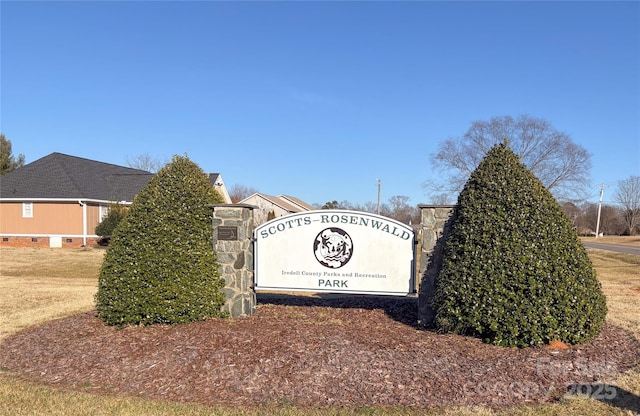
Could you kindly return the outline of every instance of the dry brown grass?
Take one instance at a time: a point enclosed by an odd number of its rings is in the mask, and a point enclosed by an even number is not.
[[[74,278],[97,278],[105,251],[104,249],[94,248],[68,249],[25,248],[4,247],[0,249],[0,276],[9,276],[20,277],[24,276]]]
[[[603,236],[605,237],[600,237],[596,239],[595,237],[581,237],[581,241],[586,241],[602,243],[607,243],[625,245],[629,246],[640,247],[640,236]]]
[[[97,288],[97,282],[95,278],[76,278],[71,281],[65,278],[49,278],[44,283],[42,278],[36,277],[10,277],[0,276],[0,293],[3,293],[0,305],[0,340],[14,332],[32,325],[40,323],[55,318],[66,316],[76,312],[91,310],[94,306],[93,297]]]
[[[613,253],[600,250],[590,251],[590,257],[596,269],[604,291],[607,297],[608,312],[607,320],[632,332],[636,338],[640,340],[640,295],[640,256],[618,253]],[[621,377],[616,381],[616,385],[640,397],[640,367]],[[638,403],[638,412],[640,412],[640,403]]]
[[[93,297],[97,289],[97,278],[104,253],[102,249],[71,249],[67,250],[31,248],[1,248],[0,253],[0,291],[2,298],[0,305],[0,340],[12,333],[31,325],[93,308]]]
[[[141,398],[100,396],[84,392],[71,391],[24,381],[14,375],[0,371],[0,415],[240,415],[382,415],[386,414],[405,415],[425,415],[434,414],[457,415],[520,415],[524,416],[543,415],[630,415],[633,404],[624,400],[637,400],[640,395],[640,368],[611,382],[632,394],[611,404],[585,398],[572,399],[542,406],[522,406],[497,412],[486,408],[453,408],[428,411],[421,409],[387,409],[375,407],[351,410],[337,409],[298,409],[285,406],[274,408],[248,409],[213,408],[196,404],[183,404],[146,400]],[[93,307],[93,296],[96,290],[98,272],[104,253],[103,249],[49,249],[1,248],[0,253],[0,339],[25,327]],[[640,301],[640,257],[597,250],[589,252],[607,296],[609,311],[608,320],[631,331],[640,339],[640,316],[637,305]],[[626,238],[625,244],[640,244],[640,239]]]
[[[608,320],[633,332],[636,337],[640,340],[640,315],[638,305],[640,301],[640,256],[618,253],[613,253],[600,250],[593,250],[588,253],[596,269],[604,291],[607,296],[608,314]]]

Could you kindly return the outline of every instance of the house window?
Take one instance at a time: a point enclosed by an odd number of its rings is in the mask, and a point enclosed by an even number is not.
[[[33,204],[30,202],[26,202],[22,204],[22,214],[23,218],[32,218],[33,216]]]
[[[73,239],[69,238],[67,238],[66,241],[66,243],[72,243],[73,241]]]
[[[31,238],[31,241],[35,243],[39,241],[38,240],[37,238]]]
[[[109,208],[108,206],[100,205],[99,208],[99,219],[101,223],[107,216],[109,212]]]
[[[2,241],[4,242],[8,242],[9,240],[9,238],[7,237],[3,237]]]

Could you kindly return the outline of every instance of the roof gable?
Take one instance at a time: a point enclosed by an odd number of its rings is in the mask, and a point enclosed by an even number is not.
[[[0,198],[64,198],[93,199],[113,201],[132,201],[134,196],[144,187],[153,176],[150,172],[111,164],[58,153],[52,153],[0,177]]]
[[[231,199],[220,173],[205,173],[205,175],[214,188],[222,197],[226,203],[231,203]]]
[[[295,213],[305,211],[313,210],[313,207],[307,208],[298,204],[296,204],[282,197],[282,195],[277,197],[265,194],[259,193],[255,193],[250,196],[246,198],[238,203],[252,203],[251,201],[257,198],[263,199],[291,213]],[[291,198],[298,200],[292,197],[288,197]],[[303,201],[297,200],[301,202]]]
[[[304,210],[310,211],[315,209],[313,206],[305,202],[298,198],[292,196],[284,195],[279,195],[278,198],[282,199],[294,205],[298,206]]]

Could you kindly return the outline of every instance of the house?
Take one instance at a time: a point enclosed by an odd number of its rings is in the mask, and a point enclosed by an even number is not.
[[[270,213],[275,218],[295,213],[314,210],[315,208],[307,203],[297,198],[286,195],[273,196],[259,193],[254,194],[238,202],[240,203],[253,205],[259,208],[254,211],[254,217],[255,225],[257,226],[267,221]]]
[[[231,198],[225,185],[221,175],[218,173],[204,173],[214,187],[224,199],[224,202],[229,204],[232,203]]]
[[[53,153],[0,177],[0,246],[62,247],[79,247],[94,244],[101,238],[94,233],[95,228],[107,213],[110,204],[115,203],[130,205],[134,198],[153,176],[150,172],[58,153]],[[231,202],[220,174],[207,174],[209,180],[226,200]]]

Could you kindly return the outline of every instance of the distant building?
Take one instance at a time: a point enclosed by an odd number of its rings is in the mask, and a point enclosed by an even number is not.
[[[270,212],[273,218],[276,218],[295,213],[314,210],[315,208],[309,204],[297,198],[286,195],[273,196],[259,193],[254,194],[238,202],[240,203],[253,205],[259,207],[254,212],[254,220],[256,226],[264,223],[268,220]]]
[[[232,203],[231,198],[226,187],[222,178],[221,174],[217,173],[205,173],[206,177],[207,177],[214,187],[220,194],[223,198],[225,203]]]
[[[106,215],[110,204],[117,203],[130,205],[134,198],[153,176],[151,172],[58,153],[53,153],[0,177],[0,245],[8,246],[61,247],[79,247],[97,243],[100,237],[94,234],[95,228]],[[206,174],[210,181],[227,202],[231,202],[229,195],[219,174]]]

